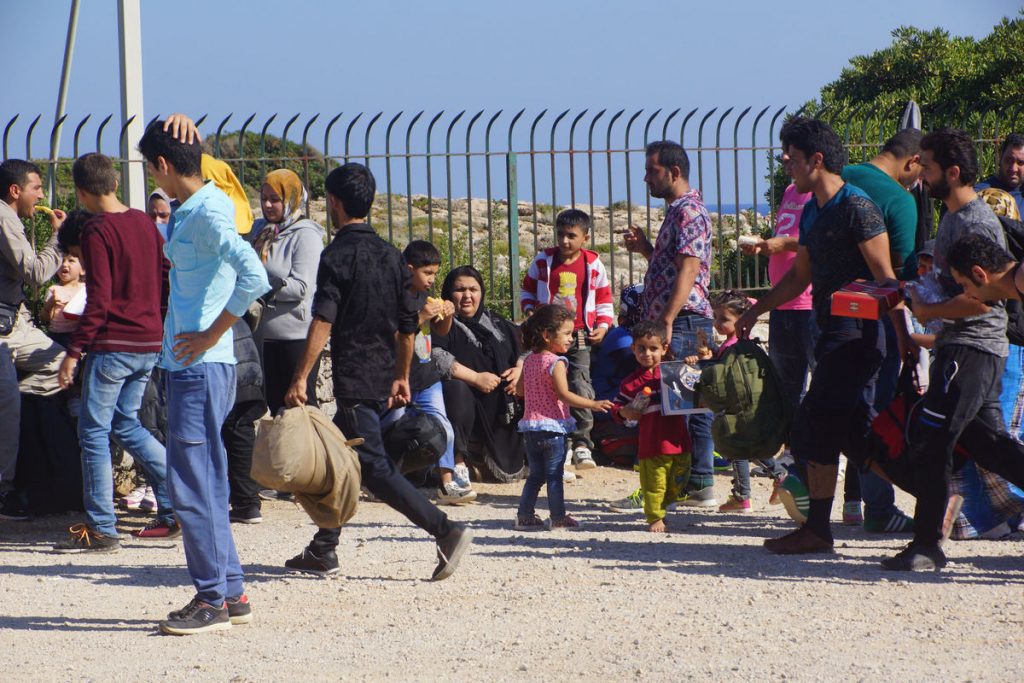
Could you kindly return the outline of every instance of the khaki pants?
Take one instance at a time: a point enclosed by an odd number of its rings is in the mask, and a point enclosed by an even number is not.
[[[14,478],[20,435],[20,393],[39,395],[53,395],[59,392],[58,372],[65,350],[34,325],[27,310],[23,305],[12,331],[7,337],[0,337],[0,439],[0,492],[8,490]]]

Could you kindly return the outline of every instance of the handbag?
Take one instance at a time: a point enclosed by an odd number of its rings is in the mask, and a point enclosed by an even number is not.
[[[6,337],[13,331],[19,313],[20,305],[13,305],[0,302],[0,337]]]

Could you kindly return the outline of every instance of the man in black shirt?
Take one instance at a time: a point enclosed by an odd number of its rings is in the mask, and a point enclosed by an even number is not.
[[[864,320],[830,315],[830,296],[843,285],[857,278],[894,281],[888,238],[881,213],[873,202],[858,188],[845,183],[840,174],[847,156],[838,135],[824,122],[798,117],[786,123],[780,133],[785,168],[800,192],[814,193],[801,215],[799,247],[793,267],[780,282],[735,323],[738,336],[746,338],[760,315],[789,300],[813,283],[813,309],[821,333],[815,349],[817,367],[794,420],[791,439],[793,456],[805,465],[810,502],[806,523],[793,533],[763,543],[769,551],[779,554],[799,554],[834,551],[829,519],[835,490],[840,450],[857,463],[865,456],[863,435],[870,429],[875,378],[885,353],[885,335],[878,320]],[[912,344],[899,310],[892,317],[902,357]]]
[[[332,171],[325,182],[332,220],[339,232],[321,256],[313,305],[314,318],[309,330],[304,354],[284,401],[288,407],[306,403],[306,379],[329,337],[331,341],[334,392],[338,407],[335,422],[347,438],[363,438],[365,443],[356,447],[362,471],[363,484],[376,496],[437,539],[438,564],[431,578],[438,581],[451,575],[471,542],[472,532],[463,524],[451,521],[402,477],[385,451],[380,426],[380,414],[388,407],[407,404],[410,399],[409,375],[414,336],[418,329],[418,306],[406,287],[409,275],[398,250],[380,238],[363,219],[368,215],[375,193],[375,180],[367,167],[350,162]],[[339,571],[336,552],[341,529],[320,529],[307,548],[284,564],[291,569],[327,574]]]

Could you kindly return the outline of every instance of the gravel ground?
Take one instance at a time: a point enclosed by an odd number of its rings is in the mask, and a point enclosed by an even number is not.
[[[767,508],[768,480],[755,479],[755,508],[749,515],[682,510],[668,514],[669,535],[646,534],[640,515],[610,513],[601,504],[629,492],[637,480],[631,472],[601,468],[566,486],[569,509],[586,524],[582,530],[526,535],[510,529],[521,485],[478,485],[479,503],[447,511],[476,528],[476,543],[453,578],[436,584],[427,581],[434,564],[434,548],[427,536],[382,504],[364,504],[341,537],[341,573],[330,578],[288,574],[281,566],[314,532],[302,510],[288,503],[265,503],[263,525],[234,527],[255,614],[253,623],[224,632],[183,638],[156,635],[154,622],[192,597],[180,543],[126,541],[119,554],[94,556],[52,554],[48,549],[74,517],[51,517],[27,523],[0,522],[0,679],[6,681],[153,680],[273,681],[288,680],[507,680],[578,679],[1008,681],[1024,674],[1024,539],[951,543],[949,568],[939,575],[892,575],[877,568],[878,561],[903,545],[907,538],[868,536],[855,528],[836,526],[837,555],[808,558],[773,557],[760,548],[762,540],[792,528],[781,507]],[[124,516],[120,526],[125,533],[145,523],[141,516]],[[728,494],[728,478],[719,476],[716,486],[720,500]]]

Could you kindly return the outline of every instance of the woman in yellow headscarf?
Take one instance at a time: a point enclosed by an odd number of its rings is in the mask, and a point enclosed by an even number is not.
[[[324,247],[325,230],[303,214],[306,192],[298,175],[288,169],[276,169],[266,175],[261,190],[262,219],[255,220],[249,237],[266,268],[272,289],[264,298],[266,306],[256,337],[262,341],[266,396],[271,412],[276,413],[283,405],[283,399],[302,354],[311,317],[311,307],[320,255]],[[307,389],[308,403],[315,406],[315,383],[319,368],[317,363],[310,375]]]
[[[204,179],[210,180],[231,199],[235,207],[235,221],[238,234],[245,235],[249,233],[253,224],[253,213],[246,194],[241,184],[227,163],[204,153],[201,158],[201,171]]]

